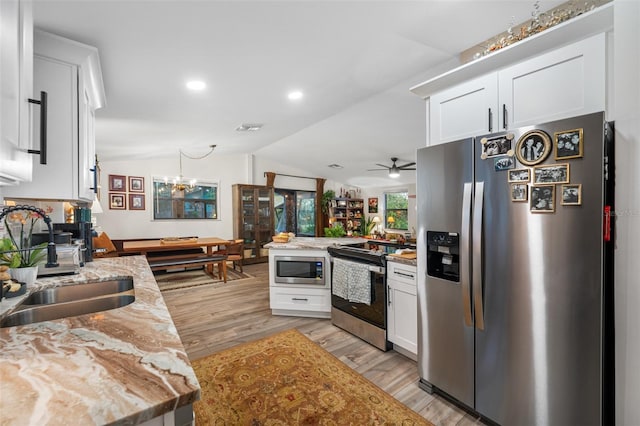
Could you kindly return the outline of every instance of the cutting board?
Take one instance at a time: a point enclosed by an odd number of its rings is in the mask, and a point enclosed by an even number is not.
[[[390,257],[396,257],[406,259],[416,259],[417,257],[417,252],[412,252],[410,253],[398,254],[392,253],[394,254],[389,254]]]

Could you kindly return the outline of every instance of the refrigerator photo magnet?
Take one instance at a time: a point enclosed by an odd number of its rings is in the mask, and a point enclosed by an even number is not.
[[[543,130],[532,130],[522,135],[516,144],[515,153],[516,157],[521,164],[529,166],[538,164],[542,162],[547,158],[551,151],[551,141],[549,136]]]
[[[512,183],[511,186],[511,201],[516,202],[524,202],[528,201],[528,185],[525,183]]]
[[[512,144],[512,140],[514,139],[514,134],[510,133],[509,134],[488,138],[482,138],[480,141],[482,148],[481,159],[485,159],[497,156],[507,155],[508,156],[513,156],[514,152]]]
[[[555,185],[541,185],[537,186],[532,186],[531,189],[530,211],[534,213],[553,213],[555,210]]]

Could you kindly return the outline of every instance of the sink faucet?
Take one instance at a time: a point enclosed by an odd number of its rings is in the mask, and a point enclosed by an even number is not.
[[[17,206],[4,207],[0,213],[0,221],[8,214],[14,211],[25,210],[33,212],[39,215],[44,221],[48,228],[49,239],[47,247],[47,260],[45,267],[49,268],[58,266],[57,257],[53,234],[53,229],[50,217],[41,209],[34,206],[22,205],[15,205]]]

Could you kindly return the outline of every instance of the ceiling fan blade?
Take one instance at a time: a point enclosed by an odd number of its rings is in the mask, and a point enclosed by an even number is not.
[[[412,166],[416,164],[415,162],[409,162],[411,163],[407,163],[403,165],[399,165],[398,167],[399,169],[403,169],[410,170],[405,168],[408,168],[406,167]]]
[[[388,170],[388,168],[384,168],[380,169],[367,169],[367,171],[377,171]]]
[[[377,163],[375,164],[386,169],[390,169],[392,167],[390,166],[383,165],[381,164]]]

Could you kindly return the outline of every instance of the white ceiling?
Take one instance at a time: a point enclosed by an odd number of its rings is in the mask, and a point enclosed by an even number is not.
[[[176,156],[179,148],[194,156],[206,152],[209,145],[216,144],[217,155],[250,153],[296,167],[309,176],[318,176],[361,187],[384,186],[415,181],[415,172],[402,172],[400,179],[391,180],[384,171],[366,171],[378,163],[391,164],[390,157],[399,157],[399,164],[415,160],[415,150],[425,144],[424,102],[407,89],[456,63],[458,53],[506,29],[511,22],[520,23],[530,18],[534,0],[355,1],[238,1],[92,0],[78,1],[34,0],[35,27],[99,48],[108,105],[96,113],[97,151],[101,161],[156,158]],[[188,92],[183,85],[192,78],[204,79],[209,87],[201,93]],[[261,131],[240,133],[234,130],[242,123],[264,123]],[[293,89],[304,91],[304,98],[294,103],[285,95]],[[541,11],[556,6],[562,1],[541,1]],[[326,167],[334,162],[345,167],[339,171]]]

